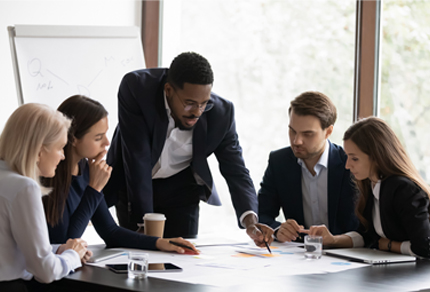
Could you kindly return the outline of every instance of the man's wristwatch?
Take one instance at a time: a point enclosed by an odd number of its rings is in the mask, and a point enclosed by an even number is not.
[[[388,243],[387,247],[388,251],[391,251],[392,244],[392,240],[391,239]]]

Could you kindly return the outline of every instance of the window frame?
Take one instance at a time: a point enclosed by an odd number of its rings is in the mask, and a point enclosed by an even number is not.
[[[357,0],[356,19],[356,32],[354,78],[353,109],[353,122],[365,117],[372,116],[378,116],[379,106],[379,90],[380,68],[379,64],[380,46],[380,36],[381,0]],[[142,20],[141,25],[143,49],[145,53],[145,60],[147,68],[159,67],[161,63],[162,33],[162,9],[160,0],[142,1]]]
[[[357,0],[356,19],[356,36],[354,85],[353,118],[354,122],[361,118],[372,116],[378,116],[379,112],[379,93],[380,71],[379,61],[380,51],[380,38],[381,0]]]

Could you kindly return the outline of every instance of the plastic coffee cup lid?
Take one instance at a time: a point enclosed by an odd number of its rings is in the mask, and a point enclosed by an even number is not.
[[[143,216],[143,220],[156,221],[162,220],[166,220],[166,218],[164,214],[156,213],[147,213]]]

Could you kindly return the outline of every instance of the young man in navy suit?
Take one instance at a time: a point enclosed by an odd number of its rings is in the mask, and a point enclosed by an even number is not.
[[[245,166],[235,127],[234,110],[232,103],[211,92],[213,81],[213,73],[209,63],[204,57],[192,52],[181,54],[174,59],[169,69],[165,68],[144,69],[128,73],[122,80],[118,94],[119,120],[108,154],[107,161],[113,168],[111,179],[103,191],[109,205],[115,204],[120,225],[135,231],[145,213],[162,213],[167,216],[164,237],[194,237],[198,234],[199,201],[202,200],[214,205],[220,205],[206,157],[214,153],[219,163],[221,173],[227,181],[238,220],[239,226],[246,228],[248,235],[259,245],[264,246],[264,241],[271,242],[273,230],[265,225],[257,223],[258,202],[256,194],[249,172]]]
[[[354,213],[356,194],[350,176],[350,172],[345,169],[346,155],[341,147],[332,143],[328,139],[332,133],[337,114],[335,106],[327,96],[318,92],[304,92],[292,101],[289,110],[290,121],[289,130],[290,146],[270,153],[269,163],[264,175],[258,196],[260,222],[265,223],[275,229],[275,237],[281,242],[298,240],[300,230],[315,225],[325,224],[333,234],[339,234],[354,230],[358,227],[358,221]],[[281,208],[287,222],[281,223],[275,220]]]

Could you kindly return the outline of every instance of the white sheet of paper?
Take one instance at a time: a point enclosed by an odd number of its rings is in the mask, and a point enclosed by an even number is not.
[[[302,244],[292,243],[281,243],[275,242],[271,244],[272,255],[265,258],[238,253],[237,250],[245,250],[263,254],[268,254],[267,249],[257,247],[252,243],[245,245],[235,245],[203,246],[199,247],[201,255],[186,255],[156,251],[146,251],[149,255],[149,263],[165,263],[170,262],[182,268],[183,272],[161,273],[149,274],[150,277],[196,284],[202,284],[223,287],[230,287],[242,284],[246,279],[259,277],[258,278],[264,280],[270,280],[285,276],[294,275],[319,274],[337,272],[368,266],[367,264],[355,263],[340,259],[324,255],[319,260],[311,260],[305,259]],[[107,261],[90,264],[94,266],[103,267],[107,264],[124,263],[128,262],[127,256],[123,255]]]

